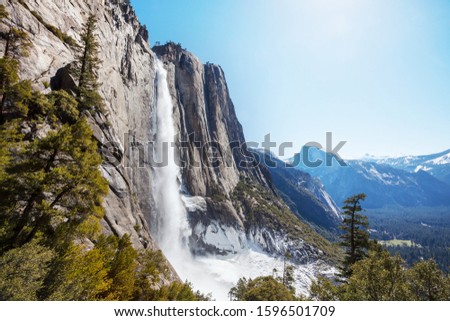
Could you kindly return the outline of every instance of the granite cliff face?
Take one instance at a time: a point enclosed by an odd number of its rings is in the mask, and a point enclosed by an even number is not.
[[[155,57],[149,47],[147,31],[139,23],[132,9],[127,3],[117,4],[117,1],[8,1],[6,5],[14,25],[27,31],[33,43],[30,55],[21,65],[22,78],[32,79],[36,89],[47,90],[43,83],[50,83],[53,89],[70,89],[74,84],[67,71],[69,66],[74,60],[75,52],[71,46],[57,37],[44,24],[51,25],[79,42],[83,23],[91,13],[95,13],[99,20],[98,27],[98,39],[101,45],[100,57],[104,63],[99,71],[99,80],[102,85],[100,90],[106,105],[106,115],[98,114],[90,119],[96,138],[106,148],[110,149],[109,158],[110,162],[104,164],[101,170],[110,183],[110,191],[104,202],[106,212],[103,224],[105,230],[118,235],[130,234],[133,244],[137,247],[155,246],[151,236],[144,213],[152,208],[149,192],[151,169],[145,166],[125,168],[124,156],[128,145],[125,141],[130,131],[149,141],[150,116],[153,99],[155,72],[153,66]]]
[[[21,65],[22,78],[32,79],[35,87],[43,91],[50,90],[43,85],[48,82],[53,89],[71,89],[75,84],[68,72],[68,67],[74,60],[74,50],[68,41],[55,35],[54,28],[79,42],[83,23],[92,12],[98,17],[98,39],[101,45],[102,67],[99,71],[100,92],[105,101],[106,112],[91,116],[90,122],[106,160],[101,170],[110,183],[110,191],[104,202],[106,212],[103,224],[105,231],[119,235],[129,234],[135,247],[157,247],[153,237],[157,227],[154,223],[157,215],[152,187],[154,172],[152,168],[150,142],[155,141],[156,71],[156,60],[160,59],[168,73],[167,78],[174,107],[173,114],[177,130],[177,157],[180,161],[182,194],[192,232],[189,240],[192,251],[201,254],[223,254],[238,253],[246,248],[256,246],[274,255],[282,255],[289,249],[297,261],[305,263],[321,259],[330,260],[332,250],[327,243],[294,215],[275,192],[268,169],[257,163],[245,146],[242,128],[237,119],[227,86],[223,70],[217,65],[203,64],[192,54],[172,43],[150,48],[147,31],[139,22],[128,1],[71,1],[67,0],[45,1],[3,1],[10,13],[12,24],[27,31],[34,45],[29,56]]]

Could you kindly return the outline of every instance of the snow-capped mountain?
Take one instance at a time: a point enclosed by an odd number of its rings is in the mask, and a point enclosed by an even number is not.
[[[411,172],[425,171],[444,182],[450,184],[450,149],[439,153],[429,155],[396,157],[390,158],[378,158],[370,157],[364,158],[365,161],[376,162],[374,163],[388,165],[395,168]]]
[[[358,193],[366,193],[368,197],[364,205],[369,208],[378,208],[395,205],[408,207],[417,206],[429,206],[450,205],[450,186],[432,175],[432,172],[418,167],[427,165],[442,166],[438,162],[445,162],[446,153],[437,154],[432,157],[420,156],[416,158],[409,158],[385,160],[380,159],[366,160],[346,160],[346,166],[340,165],[334,157],[330,167],[326,165],[327,153],[312,147],[305,147],[300,154],[290,160],[293,166],[320,179],[328,192],[339,205],[349,196]],[[319,160],[323,162],[321,166],[313,167],[305,165],[305,153],[307,153],[308,159],[312,162]]]

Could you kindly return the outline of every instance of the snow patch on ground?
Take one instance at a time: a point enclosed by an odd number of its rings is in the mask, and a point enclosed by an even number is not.
[[[186,208],[188,212],[194,212],[198,211],[202,212],[206,212],[207,208],[207,204],[205,199],[202,197],[198,196],[194,196],[182,195],[181,197],[185,207]]]
[[[201,223],[199,223],[194,227],[193,231],[198,237],[202,239],[204,243],[212,246],[223,251],[233,253],[237,253],[243,250],[247,246],[247,242],[246,237],[244,232],[239,231],[232,227],[222,227],[219,223],[215,221],[211,221],[207,227]]]

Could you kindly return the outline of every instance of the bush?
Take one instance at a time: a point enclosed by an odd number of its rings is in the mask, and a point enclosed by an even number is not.
[[[271,276],[262,276],[264,277],[259,277],[253,280],[251,279],[241,278],[238,282],[236,286],[231,289],[229,293],[231,300],[238,301],[291,301],[298,300],[290,289],[280,282]]]

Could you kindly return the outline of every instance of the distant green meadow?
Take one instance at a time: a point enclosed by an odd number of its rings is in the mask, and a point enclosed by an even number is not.
[[[380,241],[381,244],[388,247],[417,247],[421,248],[422,247],[420,244],[414,243],[414,242],[410,240],[406,240],[392,239],[393,240],[388,240]]]

